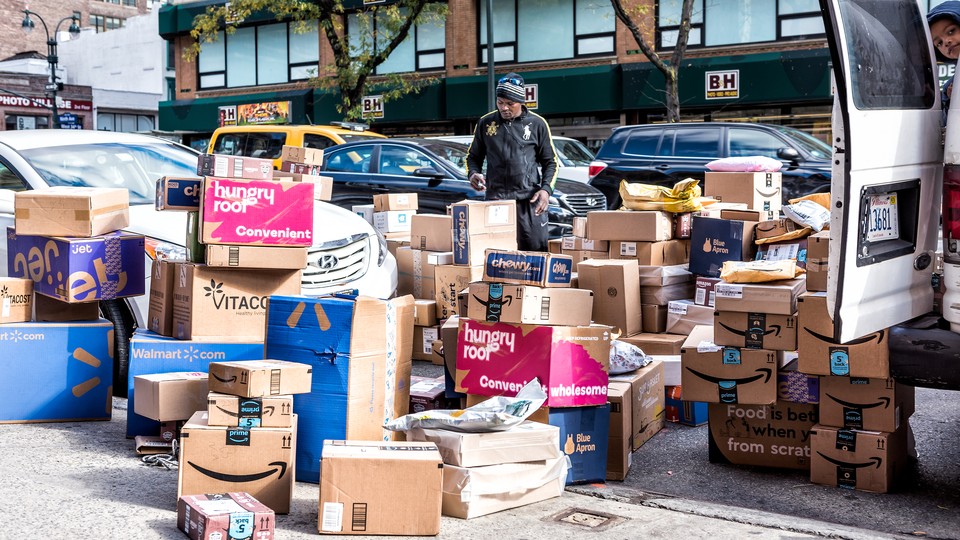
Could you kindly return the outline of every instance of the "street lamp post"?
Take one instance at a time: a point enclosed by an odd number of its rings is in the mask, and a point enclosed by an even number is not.
[[[56,25],[54,34],[51,36],[45,21],[38,13],[25,9],[23,11],[25,16],[22,22],[22,26],[25,32],[31,32],[35,26],[35,22],[31,19],[31,15],[36,16],[41,22],[47,38],[47,58],[50,68],[50,82],[45,86],[45,90],[51,94],[51,108],[53,116],[53,123],[55,130],[61,127],[57,103],[57,93],[62,87],[57,78],[56,69],[58,63],[57,46],[57,38],[62,24],[67,21],[71,21],[68,31],[73,37],[80,33],[77,16],[73,15],[61,19]]]

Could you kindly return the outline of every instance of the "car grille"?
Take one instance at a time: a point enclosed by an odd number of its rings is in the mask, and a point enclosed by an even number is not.
[[[307,265],[303,272],[302,280],[303,288],[308,291],[313,288],[319,289],[338,285],[347,284],[363,276],[368,268],[370,256],[370,244],[367,234],[357,234],[345,239],[328,242],[321,246],[315,246],[309,249]]]
[[[606,210],[606,199],[604,195],[597,193],[595,194],[565,194],[565,200],[572,210],[578,215],[586,215],[587,211]]]

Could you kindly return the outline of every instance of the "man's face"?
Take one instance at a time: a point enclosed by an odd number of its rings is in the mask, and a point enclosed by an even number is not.
[[[960,27],[953,20],[946,18],[935,21],[930,27],[931,36],[933,44],[941,54],[951,59],[957,59],[960,55]]]
[[[505,120],[511,120],[514,118],[519,117],[522,111],[522,104],[514,101],[502,98],[497,98],[496,103],[497,108],[501,116]]]

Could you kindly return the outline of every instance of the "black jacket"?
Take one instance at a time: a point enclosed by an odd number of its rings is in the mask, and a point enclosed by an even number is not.
[[[489,112],[479,120],[467,157],[467,176],[482,170],[483,161],[487,161],[486,180],[486,198],[492,200],[522,200],[530,198],[542,188],[552,195],[557,173],[557,161],[548,124],[542,117],[531,112],[524,106],[520,116],[510,121],[504,121],[498,111]]]

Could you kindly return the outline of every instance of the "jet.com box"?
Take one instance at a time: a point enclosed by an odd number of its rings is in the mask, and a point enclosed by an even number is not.
[[[112,338],[113,324],[103,319],[97,321],[68,323],[13,323],[0,326],[0,363],[3,367],[4,377],[0,378],[0,423],[51,421],[110,420],[112,411],[112,390],[113,376]]]
[[[135,413],[134,377],[140,375],[183,371],[208,372],[209,363],[242,360],[264,360],[264,347],[262,341],[239,342],[195,341],[179,340],[159,335],[150,331],[138,330],[130,340],[128,385],[127,438],[139,435],[155,435],[159,428],[159,423]]]

